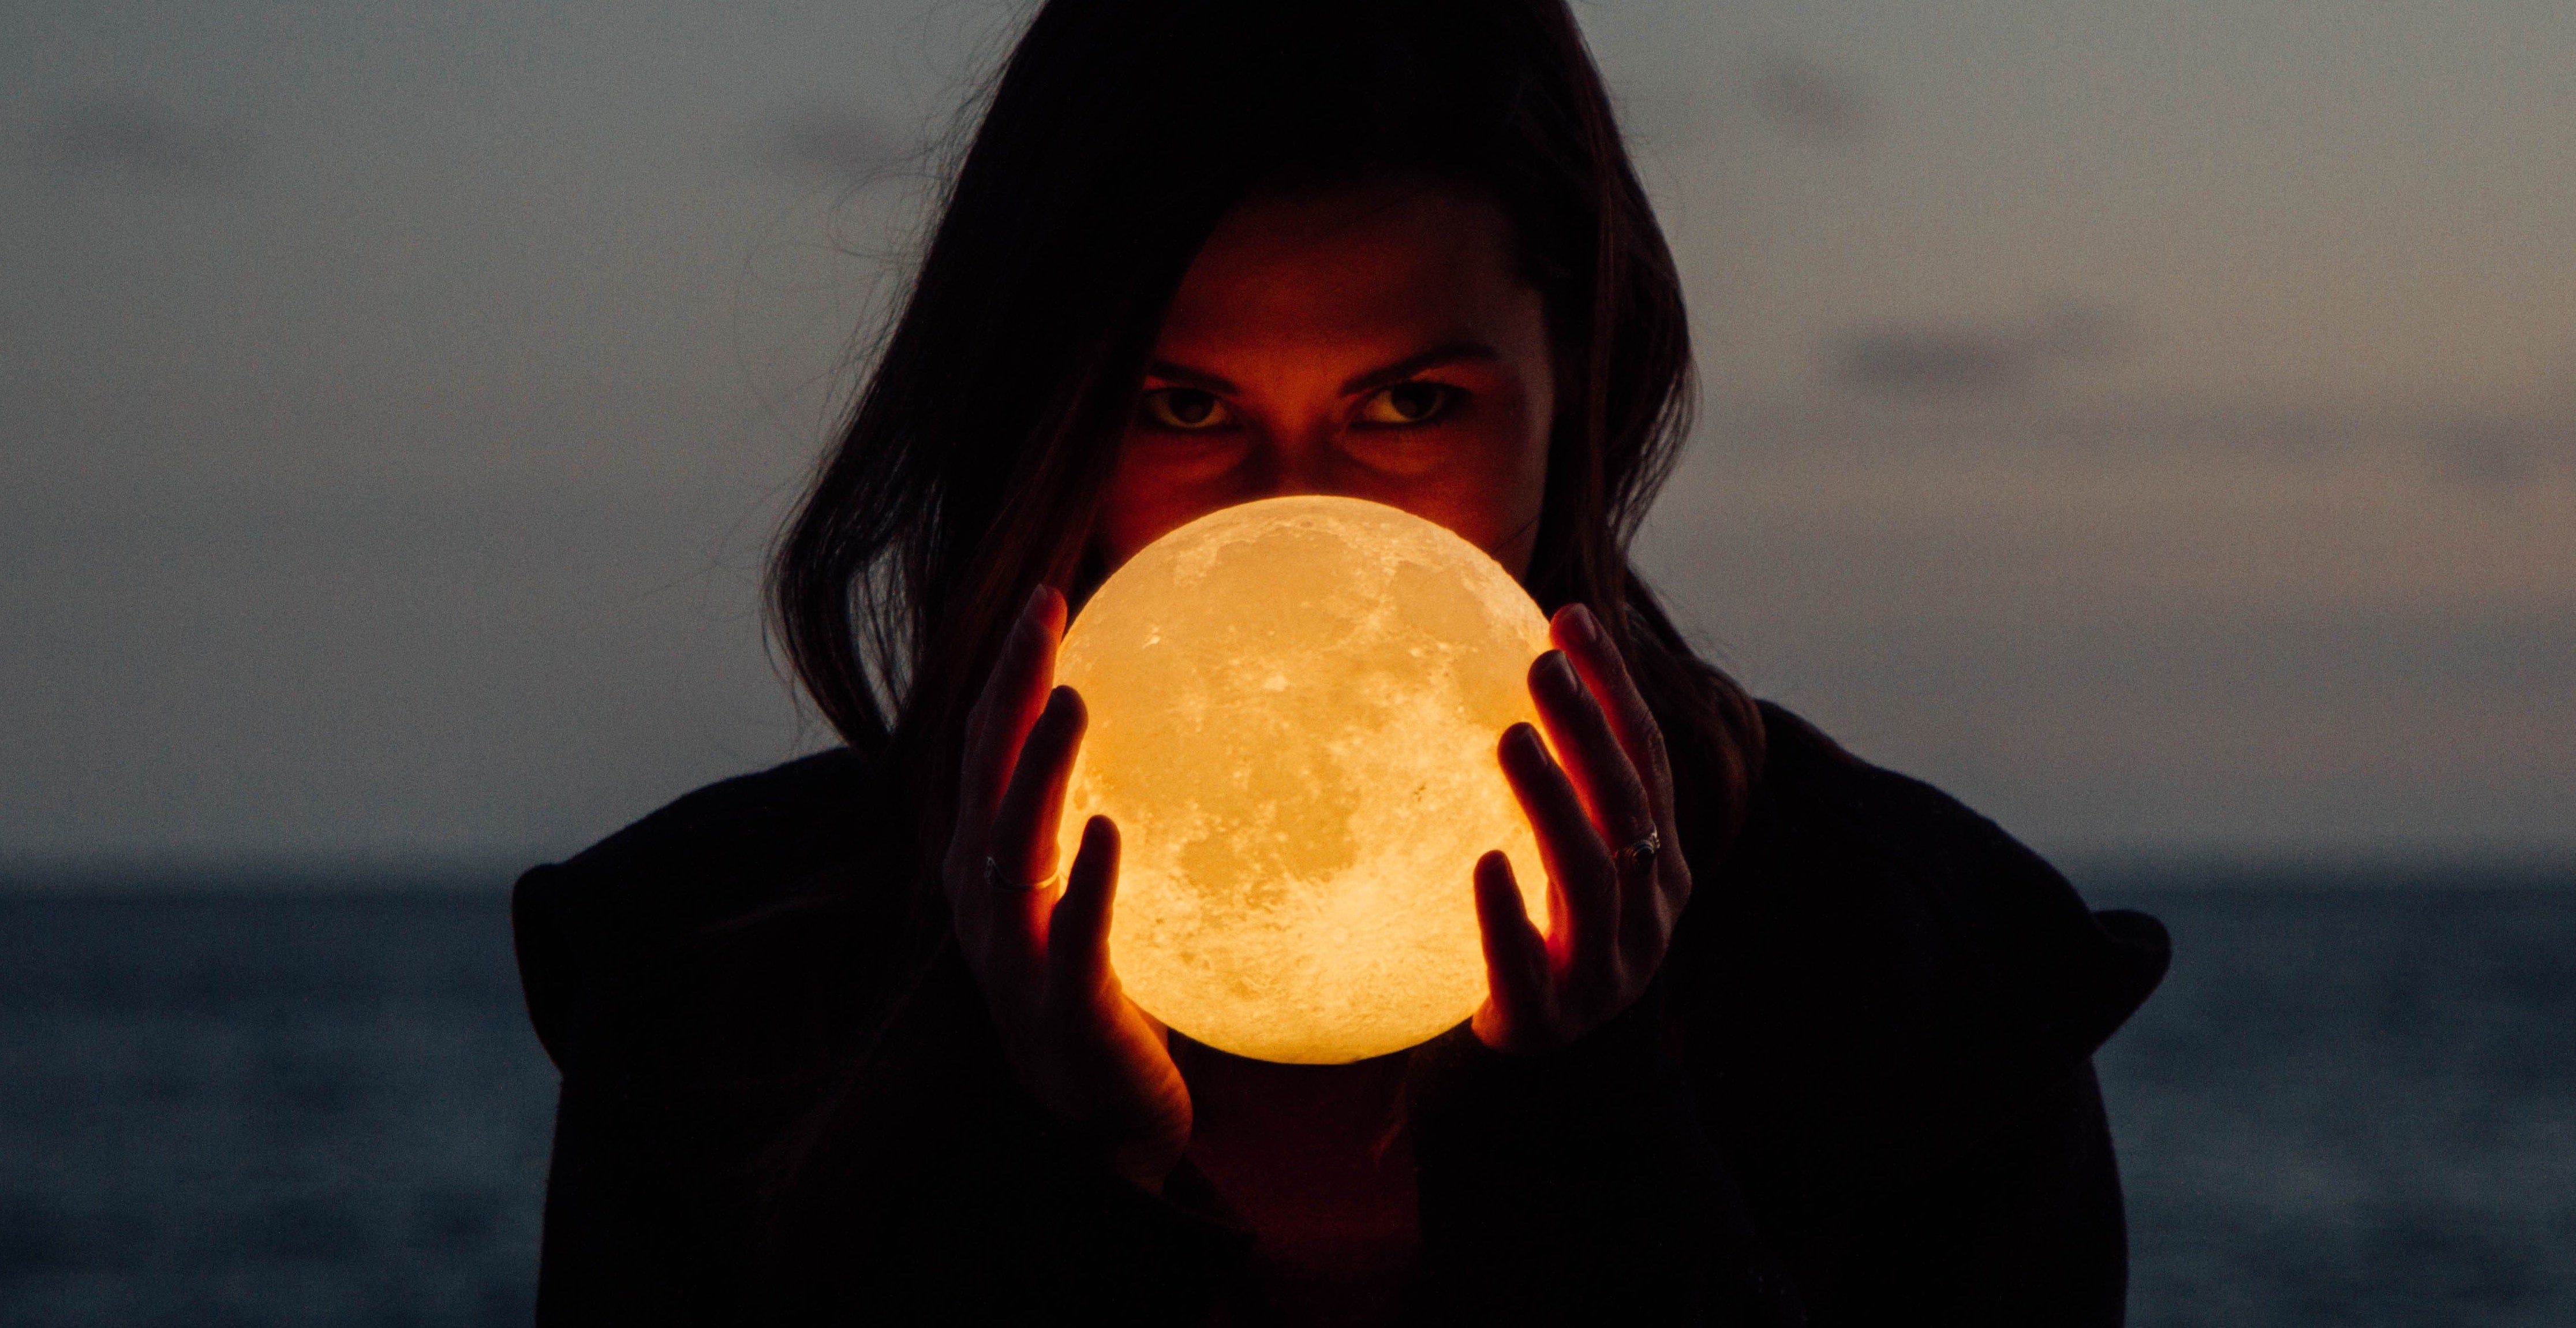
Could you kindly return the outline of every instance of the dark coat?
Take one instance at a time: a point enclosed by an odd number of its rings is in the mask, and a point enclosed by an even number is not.
[[[1423,1317],[1478,1322],[2117,1324],[2124,1314],[2126,1244],[2116,1164],[2090,1057],[2159,982],[2169,955],[2163,927],[2140,913],[2090,911],[2057,872],[1994,825],[1929,786],[1858,762],[1786,711],[1764,705],[1769,751],[1734,852],[1700,880],[1656,987],[1627,1014],[1562,1054],[1521,1060],[1487,1051],[1461,1028],[1415,1052],[1406,1100],[1420,1195]],[[570,860],[523,876],[513,901],[520,963],[533,1023],[564,1077],[544,1230],[540,1322],[735,1322],[776,1316],[847,1321],[1246,1322],[1249,1240],[1190,1173],[1157,1197],[1088,1166],[1010,1081],[962,964],[943,958],[912,1005],[925,1014],[878,1065],[903,1066],[896,1116],[876,1116],[874,1161],[828,1205],[836,1221],[803,1245],[755,1243],[754,1159],[832,1090],[831,1066],[899,951],[905,892],[850,865],[909,832],[868,809],[890,805],[881,764],[844,748],[699,790]],[[760,915],[821,881],[840,881],[829,907]]]

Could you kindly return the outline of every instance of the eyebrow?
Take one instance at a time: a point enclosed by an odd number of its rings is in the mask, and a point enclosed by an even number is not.
[[[1501,358],[1500,352],[1491,344],[1479,341],[1460,339],[1446,342],[1384,367],[1354,376],[1341,385],[1340,394],[1347,396],[1397,383],[1434,366],[1465,361],[1493,362]]]
[[[1340,395],[1351,395],[1400,382],[1427,369],[1444,364],[1466,361],[1495,361],[1501,358],[1500,352],[1488,343],[1467,338],[1445,342],[1390,364],[1355,375],[1340,386]],[[1146,367],[1149,375],[1176,384],[1219,394],[1238,395],[1240,390],[1234,383],[1217,374],[1167,361],[1155,360]]]
[[[1231,381],[1215,374],[1166,361],[1154,360],[1147,365],[1147,375],[1188,387],[1223,395],[1236,395],[1240,391]]]

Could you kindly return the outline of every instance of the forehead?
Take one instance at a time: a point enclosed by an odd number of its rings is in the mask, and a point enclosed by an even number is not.
[[[1388,181],[1323,190],[1255,196],[1228,213],[1196,256],[1166,317],[1162,343],[1220,348],[1231,344],[1362,340],[1381,341],[1485,328],[1535,313],[1537,296],[1515,274],[1509,223],[1497,205],[1470,192],[1410,181]]]

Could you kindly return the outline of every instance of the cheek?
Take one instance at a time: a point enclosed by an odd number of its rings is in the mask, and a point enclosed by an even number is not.
[[[1460,469],[1466,473],[1450,476],[1462,492],[1471,493],[1497,524],[1513,525],[1536,510],[1542,502],[1545,482],[1547,449],[1545,428],[1527,429],[1516,416],[1506,428],[1498,429],[1481,438]]]
[[[1172,448],[1139,447],[1131,440],[1122,440],[1120,459],[1094,519],[1091,544],[1112,570],[1156,538],[1227,503],[1209,491],[1228,469],[1226,458],[1214,455],[1168,455]]]
[[[1524,490],[1528,507],[1533,511],[1543,502],[1554,425],[1551,393],[1542,392],[1525,422],[1516,456],[1518,481]]]
[[[1464,428],[1413,463],[1368,467],[1366,487],[1351,485],[1354,495],[1388,503],[1442,524],[1497,557],[1518,575],[1546,494],[1547,431],[1543,424],[1532,426],[1518,410],[1498,411],[1472,428]]]
[[[1543,386],[1519,401],[1506,427],[1499,429],[1491,444],[1487,462],[1492,504],[1507,524],[1515,527],[1535,518],[1544,502],[1552,429],[1552,393]]]
[[[1472,537],[1517,577],[1523,576],[1535,547],[1536,529],[1545,505],[1554,420],[1553,394],[1542,376],[1541,385],[1522,401],[1511,428],[1495,441],[1486,476],[1485,518],[1490,524],[1484,534]]]

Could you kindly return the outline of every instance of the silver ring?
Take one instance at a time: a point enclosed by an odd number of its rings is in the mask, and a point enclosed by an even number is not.
[[[1645,833],[1613,853],[1614,869],[1622,873],[1638,867],[1651,867],[1659,855],[1663,846],[1659,831],[1650,827]]]
[[[984,879],[988,887],[998,890],[1025,893],[1043,890],[1056,883],[1058,875],[1053,873],[1034,882],[1022,882],[1011,879],[1005,875],[996,857],[988,855],[984,865]]]

